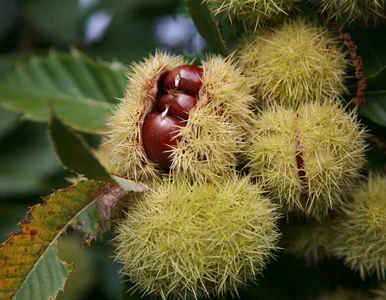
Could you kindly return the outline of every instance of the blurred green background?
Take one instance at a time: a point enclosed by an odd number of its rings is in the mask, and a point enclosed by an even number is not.
[[[160,48],[177,54],[200,55],[204,54],[205,42],[198,34],[185,8],[184,0],[0,0],[0,84],[15,67],[24,62],[33,55],[45,55],[51,48],[67,53],[73,46],[94,59],[101,58],[108,61],[118,60],[125,64],[137,61]],[[65,179],[72,175],[60,166],[54,154],[48,137],[46,124],[26,121],[18,114],[7,111],[0,107],[0,244],[7,238],[6,233],[17,230],[17,224],[27,212],[29,207],[42,201],[41,197],[50,194],[55,189],[67,187],[70,183]],[[340,261],[330,261],[318,267],[307,267],[302,260],[280,254],[276,261],[269,265],[264,279],[259,279],[259,286],[251,284],[247,289],[241,289],[240,299],[314,299],[322,292],[343,285],[354,287],[368,287],[367,283],[360,280],[357,275],[344,268]],[[124,288],[118,275],[119,265],[113,261],[113,248],[109,242],[113,236],[108,233],[89,247],[82,248],[77,233],[71,232],[60,240],[59,250],[62,258],[75,263],[76,272],[71,277],[66,294],[61,294],[58,298],[75,300],[86,299],[119,299]],[[93,136],[86,136],[87,140],[95,146],[99,140]],[[139,295],[126,294],[126,299],[140,299]],[[380,160],[385,160],[381,153],[374,151],[375,155],[381,155]]]

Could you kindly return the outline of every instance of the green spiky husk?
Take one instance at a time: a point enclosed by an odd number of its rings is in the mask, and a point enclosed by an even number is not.
[[[171,152],[172,161],[171,170],[190,179],[203,181],[225,175],[240,162],[242,153],[246,146],[245,137],[253,122],[253,114],[250,108],[255,99],[250,95],[250,87],[245,77],[241,74],[241,70],[234,66],[231,59],[225,60],[221,57],[211,56],[203,64],[204,74],[202,80],[203,84],[196,107],[190,114],[186,127],[180,130],[181,141]]]
[[[239,61],[245,72],[253,84],[258,97],[262,99],[265,105],[275,103],[291,108],[297,108],[301,103],[312,102],[322,103],[336,99],[346,91],[344,84],[345,73],[348,63],[336,38],[324,28],[314,25],[303,19],[289,20],[278,29],[264,30],[255,35],[249,37],[240,45],[239,56]]]
[[[334,232],[335,222],[333,218],[328,218],[319,223],[312,220],[305,221],[291,222],[283,227],[283,236],[280,243],[286,253],[288,253],[304,259],[308,265],[314,265],[318,264],[327,258],[331,257],[331,247],[334,237]]]
[[[294,9],[296,4],[300,0],[206,0],[206,1],[216,15],[226,13],[231,21],[240,21],[243,25],[246,31],[255,31],[260,26],[268,22],[277,21],[287,16],[290,11]]]
[[[355,120],[355,112],[348,114],[337,104],[323,105],[312,103],[301,105],[297,111],[276,106],[261,113],[250,135],[250,148],[249,153],[251,173],[258,178],[276,201],[281,204],[285,212],[293,211],[301,215],[310,216],[320,220],[327,215],[330,209],[337,209],[343,205],[342,194],[354,185],[365,162],[365,132]],[[297,159],[300,155],[304,163],[303,170],[306,174],[300,176]]]
[[[351,196],[352,200],[344,210],[345,215],[340,221],[336,228],[337,232],[337,237],[334,244],[333,250],[336,255],[343,258],[345,262],[351,269],[359,272],[362,278],[376,273],[379,278],[385,280],[386,260],[386,181],[384,177],[370,176],[368,183],[364,183],[361,187],[353,192]]]
[[[108,125],[110,129],[107,142],[111,150],[109,159],[112,167],[109,169],[112,173],[138,181],[147,182],[151,181],[159,175],[159,171],[156,165],[151,162],[147,157],[142,145],[142,140],[141,131],[143,120],[143,111],[150,101],[155,101],[154,89],[161,73],[174,68],[184,63],[183,57],[173,56],[157,51],[154,56],[150,56],[141,63],[134,63],[128,76],[128,82],[126,94],[117,107]]]
[[[229,291],[237,293],[237,287],[246,283],[248,279],[252,279],[263,271],[264,267],[273,253],[279,235],[276,228],[277,208],[261,195],[259,188],[249,183],[249,179],[231,176],[212,183],[197,183],[193,185],[187,182],[186,178],[176,177],[166,180],[153,191],[135,195],[138,201],[131,204],[127,217],[117,228],[117,258],[123,265],[122,273],[128,276],[143,294],[157,294],[164,298],[185,298],[190,294],[197,298],[198,296],[221,295]]]
[[[385,12],[386,4],[384,0],[321,0],[318,2],[319,8],[322,13],[326,13],[330,19],[337,20],[345,22],[351,22],[355,20],[359,20],[363,22],[368,23],[370,20],[375,21],[380,17],[385,17]]]
[[[255,100],[250,94],[251,88],[248,82],[241,72],[233,63],[231,58],[225,59],[211,55],[202,66],[204,71],[202,80],[202,84],[197,105],[190,113],[188,122],[178,133],[181,139],[177,146],[170,151],[172,161],[171,172],[186,175],[188,178],[201,181],[220,176],[226,173],[240,162],[240,155],[245,147],[245,136],[252,122],[252,112],[249,108]],[[142,63],[133,65],[129,78],[129,83],[125,97],[118,106],[109,124],[110,128],[109,137],[107,143],[110,149],[110,162],[113,173],[143,182],[153,181],[160,173],[156,165],[148,159],[142,145],[141,130],[144,118],[143,113],[149,99],[155,102],[155,95],[151,87],[157,86],[156,82],[162,73],[184,63],[182,58],[168,55],[157,51],[155,56],[151,56]]]

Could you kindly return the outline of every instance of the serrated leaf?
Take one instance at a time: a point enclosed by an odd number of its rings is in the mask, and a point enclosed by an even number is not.
[[[20,232],[10,234],[8,239],[0,246],[0,299],[54,299],[58,293],[63,287],[71,269],[68,265],[62,262],[57,258],[56,245],[58,238],[66,231],[67,227],[75,222],[80,215],[94,205],[97,204],[99,208],[103,207],[98,222],[103,223],[104,217],[108,217],[105,210],[110,211],[116,203],[117,192],[119,188],[115,185],[108,184],[87,180],[78,183],[66,189],[58,191],[45,199],[44,204],[39,204],[32,207],[23,221],[18,224]],[[89,226],[79,227],[84,231]],[[121,193],[119,196],[124,195],[124,191],[120,189]]]
[[[32,272],[30,272],[18,290],[16,294],[12,299],[14,300],[37,299],[55,299],[59,291],[63,289],[69,274],[74,270],[72,265],[60,260],[57,255],[56,243],[50,245],[36,263]]]
[[[367,82],[366,94],[365,95],[366,102],[365,106],[359,109],[358,112],[361,115],[382,126],[386,127],[386,88],[385,84],[386,80],[386,66],[380,72],[373,76],[366,78]]]
[[[56,153],[65,167],[78,173],[83,175],[88,178],[110,183],[114,183],[108,172],[105,169],[93,155],[86,144],[82,139],[82,138],[65,125],[54,115],[53,115],[49,123],[50,135],[54,145]]]
[[[8,75],[14,69],[17,62],[19,63],[26,62],[28,58],[31,54],[29,53],[6,53],[8,54],[3,55],[5,54],[0,55],[0,79],[1,81],[5,79]]]
[[[208,5],[206,1],[200,0],[186,0],[187,6],[190,14],[195,24],[197,29],[200,34],[208,43],[211,47],[214,52],[221,55],[225,57],[228,56],[228,51],[226,46],[217,27],[216,23],[209,9]]]
[[[83,175],[89,179],[93,179],[105,182],[114,183],[118,183],[125,191],[136,191],[141,192],[147,190],[148,187],[140,183],[139,183],[115,176],[111,176],[93,154],[81,137],[64,124],[53,114],[50,123],[50,134],[57,154],[64,166],[78,173]]]
[[[49,105],[53,107],[60,118],[67,124],[78,130],[91,133],[100,132],[104,127],[113,107],[113,104],[117,102],[116,98],[122,97],[124,93],[126,84],[125,72],[128,70],[121,64],[117,62],[109,64],[101,61],[95,62],[75,50],[68,54],[59,54],[52,51],[48,56],[41,58],[32,58],[25,66],[17,68],[8,79],[0,85],[0,104],[9,109],[25,113],[23,117],[37,121],[47,121],[49,117]]]

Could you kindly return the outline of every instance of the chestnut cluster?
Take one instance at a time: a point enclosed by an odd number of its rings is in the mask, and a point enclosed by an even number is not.
[[[201,78],[204,70],[200,67],[191,65],[181,65],[169,71],[160,79],[159,86],[159,92],[156,98],[156,111],[149,114],[144,121],[142,129],[142,140],[144,149],[148,158],[153,162],[164,168],[169,168],[171,163],[170,154],[170,150],[177,144],[180,139],[177,135],[180,128],[185,126],[188,119],[190,110],[196,106],[198,95],[202,85]]]

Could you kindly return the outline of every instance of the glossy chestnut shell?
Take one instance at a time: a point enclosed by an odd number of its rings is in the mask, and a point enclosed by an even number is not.
[[[202,85],[202,81],[201,79],[203,74],[203,70],[201,67],[190,65],[181,65],[169,71],[163,80],[163,85],[164,89],[169,90],[176,90],[184,92],[193,96],[197,96],[198,95]]]
[[[145,120],[142,129],[142,140],[144,149],[149,159],[155,163],[159,164],[162,168],[169,168],[171,163],[170,158],[169,159],[171,147],[176,146],[181,137],[176,137],[179,131],[179,127],[184,127],[187,123],[174,117],[156,112],[153,113],[149,114]]]
[[[184,120],[188,120],[190,110],[196,105],[197,101],[196,97],[190,95],[185,93],[177,92],[172,92],[162,96],[158,102],[158,108],[160,112],[164,112],[167,108],[168,110],[167,114],[178,117]]]

